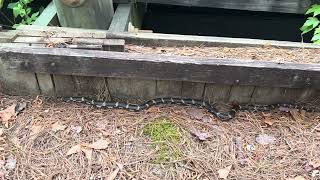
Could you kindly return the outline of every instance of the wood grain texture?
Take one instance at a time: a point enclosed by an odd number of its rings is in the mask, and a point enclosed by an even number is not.
[[[0,92],[11,95],[39,95],[40,93],[38,85],[37,80],[34,73],[23,73],[14,71],[9,68],[6,64],[2,63],[0,63]],[[1,57],[0,60],[5,57]]]
[[[157,85],[156,92],[156,96],[159,97],[181,97],[182,95],[182,81],[172,81],[158,80],[156,84]]]
[[[119,101],[117,100],[121,101],[126,100],[132,103],[141,102],[141,101],[151,99],[156,97],[156,82],[152,80],[141,80],[135,79],[115,78],[107,78],[108,85],[112,100]]]
[[[109,31],[116,32],[123,32],[128,31],[128,24],[130,19],[132,8],[131,9],[132,5],[130,4],[119,4],[114,15],[111,23],[109,29]]]
[[[236,38],[205,36],[183,35],[172,34],[152,33],[141,33],[118,32],[114,32],[99,30],[82,29],[76,28],[57,27],[53,27],[33,26],[22,25],[17,28],[19,29],[18,34],[25,36],[46,36],[50,35],[50,37],[80,37],[85,38],[89,37],[94,38],[101,38],[124,39],[126,43],[130,43],[138,45],[153,46],[206,46],[241,47],[259,47],[267,45],[272,47],[291,48],[320,48],[320,46],[309,43],[289,42],[285,41],[265,40],[258,39]]]
[[[40,92],[41,94],[47,96],[54,96],[55,94],[54,86],[51,75],[49,74],[43,74],[39,73],[41,74],[36,74],[36,75],[38,82],[40,90]]]
[[[204,93],[204,91],[205,83],[188,82],[184,81],[182,83],[182,97],[198,99],[203,99]]]
[[[92,98],[100,100],[110,100],[110,94],[107,85],[105,81],[105,78],[99,77],[95,77],[77,76],[73,76],[76,89],[77,96],[81,96],[85,97]]]
[[[218,8],[231,9],[245,10],[256,11],[276,12],[289,13],[293,13],[304,14],[309,6],[311,5],[312,1],[310,0],[253,0],[226,0],[222,1],[208,0],[134,0],[134,2],[156,3],[161,4],[177,5],[184,6],[208,7]],[[125,0],[114,0],[115,3],[119,2],[124,3]]]
[[[33,24],[34,25],[40,25],[45,26],[52,25],[56,25],[55,19],[57,16],[57,11],[53,1],[49,3],[49,4],[43,11],[40,15],[35,21]]]
[[[75,83],[74,77],[69,75],[53,75],[53,80],[55,87],[55,93],[57,97],[66,97],[75,96],[77,95],[77,91]]]
[[[176,56],[148,55],[118,52],[109,52],[88,50],[44,48],[29,48],[23,47],[19,48],[9,47],[0,47],[0,57],[8,57],[6,58],[1,58],[1,63],[5,64],[14,70],[22,72],[45,73],[54,74],[88,76],[108,77],[129,78],[156,80],[163,80],[186,81],[221,84],[232,85],[247,85],[269,87],[306,88],[320,89],[320,65],[316,64],[293,64],[295,63],[280,64],[271,62],[253,61],[240,61],[213,59],[184,57]]]
[[[214,84],[210,83],[205,85],[204,100],[208,101],[212,103],[225,103],[229,101],[230,93],[232,86],[228,85],[218,84]]]
[[[256,87],[252,96],[251,101],[251,102],[256,103],[264,104],[275,103],[297,103],[302,102],[306,103],[307,102],[311,102],[320,101],[319,96],[319,90],[317,90],[309,88],[281,88],[261,87]]]
[[[59,20],[61,26],[66,27],[82,28],[93,29],[108,29],[112,19],[114,13],[113,4],[112,0],[87,0],[84,4],[80,6],[75,8],[69,7],[61,2],[61,0],[53,0],[56,7]]]
[[[229,102],[238,102],[247,103],[251,101],[251,98],[253,94],[255,87],[253,86],[232,86],[230,93]]]

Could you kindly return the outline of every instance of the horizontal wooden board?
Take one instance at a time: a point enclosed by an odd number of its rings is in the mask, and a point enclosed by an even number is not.
[[[235,47],[248,47],[250,46],[255,47],[259,47],[267,45],[272,47],[291,48],[320,48],[320,46],[309,43],[289,42],[285,41],[265,40],[256,39],[240,38],[217,37],[209,36],[181,35],[173,34],[151,33],[140,33],[118,32],[114,32],[98,30],[82,29],[75,28],[57,27],[29,26],[24,25],[19,26],[18,34],[21,36],[31,36],[54,37],[64,37],[101,38],[124,39],[126,43],[130,43],[139,45],[162,46],[212,46]]]
[[[304,14],[309,6],[310,6],[313,0],[226,0],[222,1],[214,0],[131,0],[131,1],[135,2],[154,3],[160,4],[177,5],[184,6],[207,7],[218,8],[231,9],[246,10],[255,11],[277,12],[288,13],[293,13]],[[119,3],[130,2],[130,0],[120,0],[114,0],[114,2]]]
[[[280,64],[271,62],[253,61],[237,61],[230,59],[226,60],[218,59],[197,58],[174,56],[152,55],[147,55],[119,52],[108,52],[89,50],[42,48],[22,47],[18,48],[12,47],[0,47],[0,63],[6,64],[11,70],[22,72],[30,72],[69,75],[133,78],[157,80],[165,80],[186,81],[212,83],[235,85],[248,85],[274,87],[303,88],[307,87],[311,88],[320,89],[320,64],[298,64],[292,63]]]

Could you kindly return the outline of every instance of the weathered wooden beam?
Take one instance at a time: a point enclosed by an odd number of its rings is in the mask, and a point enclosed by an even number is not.
[[[316,89],[320,89],[320,64],[302,64],[290,63],[282,64],[270,62],[252,61],[241,61],[201,58],[197,58],[174,56],[150,55],[145,55],[129,53],[93,51],[89,50],[64,49],[28,48],[0,47],[0,62],[4,64],[14,71],[71,75],[79,75],[105,77],[136,78],[140,79],[163,80],[186,81],[224,84],[233,85],[248,85],[272,87],[303,88],[307,87]]]
[[[148,33],[140,33],[118,32],[113,32],[98,30],[80,29],[76,28],[54,27],[28,26],[22,25],[19,28],[19,35],[30,36],[46,36],[50,35],[50,37],[84,37],[103,38],[105,37],[115,39],[124,39],[128,43],[140,45],[151,46],[205,46],[209,47],[212,46],[235,47],[259,47],[267,45],[272,47],[291,48],[320,48],[320,46],[313,44],[309,43],[289,42],[285,41],[263,40],[258,39],[236,38],[217,37],[209,36],[176,35],[176,34]]]
[[[59,20],[61,26],[66,27],[86,28],[91,29],[108,29],[112,19],[114,12],[113,4],[112,0],[83,0],[79,1],[69,0],[53,0],[56,7]]]
[[[110,27],[109,26],[109,31],[116,32],[123,32],[128,31],[128,24],[130,19],[131,9],[132,5],[130,4],[119,4],[113,17]]]
[[[309,6],[310,6],[313,0],[257,0],[226,0],[222,1],[212,0],[114,0],[115,3],[136,2],[152,3],[172,5],[203,7],[219,8],[230,9],[244,10],[257,11],[276,12],[289,13],[293,13],[304,14]]]

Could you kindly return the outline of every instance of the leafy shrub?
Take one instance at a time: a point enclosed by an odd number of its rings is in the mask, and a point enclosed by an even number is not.
[[[320,5],[316,4],[310,7],[305,14],[307,15],[311,15],[311,17],[308,17],[304,24],[303,25],[300,29],[302,32],[301,34],[303,35],[313,30],[314,30],[314,33],[312,38],[311,41],[316,44],[320,44],[320,28],[319,26],[320,22],[317,16],[320,15]]]

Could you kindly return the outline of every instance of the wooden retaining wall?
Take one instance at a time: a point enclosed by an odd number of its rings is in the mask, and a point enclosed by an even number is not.
[[[202,42],[200,37],[197,42],[191,40],[195,36],[176,37],[150,33],[119,33],[115,32],[53,27],[27,26],[22,26],[20,30],[5,33],[8,37],[0,47],[0,91],[8,94],[23,95],[68,96],[83,96],[109,100],[118,100],[134,102],[157,97],[188,97],[208,100],[212,102],[227,102],[236,101],[244,103],[250,102],[257,103],[304,102],[315,100],[320,96],[320,65],[314,64],[280,64],[269,62],[243,62],[228,60],[198,59],[187,57],[133,54],[119,51],[123,51],[124,41],[139,44],[145,42],[149,45],[175,45],[183,43],[193,45]],[[208,39],[206,45],[221,44],[228,44],[234,46],[242,46],[248,41],[226,42]],[[44,48],[51,43],[55,45],[66,45],[70,48]],[[287,42],[281,45],[289,48],[295,45]],[[312,48],[314,45],[304,44],[303,47]],[[102,39],[109,36],[114,39]],[[87,48],[95,45],[93,49]],[[272,43],[276,41],[267,41]],[[96,48],[100,47],[100,51]]]
[[[211,102],[226,102],[237,101],[243,103],[251,102],[256,103],[265,103],[306,102],[318,100],[320,93],[320,65],[314,64],[280,64],[268,62],[242,62],[230,60],[197,59],[186,57],[132,54],[123,52],[127,43],[145,46],[212,46],[235,47],[252,46],[256,47],[265,45],[286,48],[320,48],[312,44],[233,38],[210,37],[175,35],[151,33],[141,33],[141,27],[145,4],[127,3],[118,5],[114,14],[108,30],[96,30],[54,27],[59,24],[57,13],[53,3],[51,3],[33,26],[20,26],[17,31],[0,32],[0,92],[13,95],[71,96],[83,96],[108,100],[137,102],[157,97],[186,97],[209,100]]]

